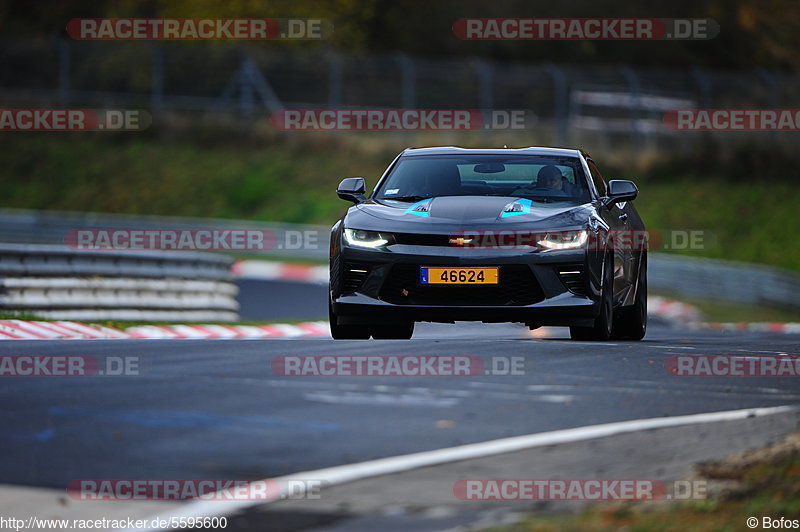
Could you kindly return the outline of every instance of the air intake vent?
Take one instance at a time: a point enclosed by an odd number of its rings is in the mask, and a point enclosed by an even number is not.
[[[572,266],[563,266],[558,268],[558,274],[565,287],[573,294],[581,296],[586,296],[587,293],[583,265],[574,265]]]
[[[355,292],[362,286],[369,272],[369,267],[364,265],[345,263],[343,271],[343,277],[342,290],[345,292]]]
[[[523,306],[533,304],[544,300],[544,294],[536,278],[528,265],[501,265],[499,273],[499,283],[495,285],[420,285],[419,265],[411,264],[394,264],[380,291],[381,299],[390,303],[401,305],[487,306]]]

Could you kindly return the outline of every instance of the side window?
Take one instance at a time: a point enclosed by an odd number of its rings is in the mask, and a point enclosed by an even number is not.
[[[596,166],[592,160],[587,160],[587,164],[590,170],[592,180],[600,196],[606,196],[606,188],[605,183],[601,174],[599,170]]]

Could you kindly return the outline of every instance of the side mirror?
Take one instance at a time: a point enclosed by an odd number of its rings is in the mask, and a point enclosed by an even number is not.
[[[621,202],[633,201],[638,195],[638,189],[634,182],[627,180],[612,180],[608,182],[607,193],[607,197],[603,199],[604,206],[610,209],[615,204]]]
[[[352,178],[346,178],[342,180],[337,189],[337,194],[339,198],[358,204],[366,201],[366,197],[364,196],[366,189],[365,179],[361,177],[354,177]]]

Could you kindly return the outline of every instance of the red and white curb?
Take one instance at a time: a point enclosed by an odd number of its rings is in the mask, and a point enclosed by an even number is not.
[[[122,330],[100,325],[68,321],[47,322],[43,321],[0,320],[0,340],[27,340],[156,339],[267,339],[309,337],[329,337],[329,330],[327,321],[317,321],[292,324],[249,325],[195,324],[153,325],[135,326]],[[689,325],[694,329],[704,329],[741,332],[758,332],[800,334],[800,323],[708,323],[698,322]],[[550,327],[544,327],[529,332],[531,338],[546,338],[558,335],[557,329]]]
[[[653,296],[648,298],[648,311],[651,316],[656,316],[689,328],[697,330],[713,330],[739,332],[763,332],[783,334],[795,334],[800,333],[800,323],[790,322],[741,322],[733,323],[705,322],[701,311],[694,306],[678,301]]]
[[[691,327],[695,324],[700,323],[703,319],[703,314],[697,307],[678,301],[657,296],[650,296],[647,301],[648,305],[648,315],[652,317],[657,317],[678,325]]]
[[[25,340],[90,339],[262,339],[300,337],[323,337],[329,335],[328,323],[324,321],[307,322],[294,324],[274,324],[257,326],[212,324],[198,325],[179,324],[173,325],[147,325],[130,327],[124,330],[93,324],[68,321],[58,321],[50,322],[40,321],[0,320],[0,339]]]
[[[696,328],[703,329],[742,332],[763,332],[789,334],[800,334],[800,323],[796,322],[790,322],[786,323],[780,322],[754,322],[724,323],[711,322],[698,324]]]

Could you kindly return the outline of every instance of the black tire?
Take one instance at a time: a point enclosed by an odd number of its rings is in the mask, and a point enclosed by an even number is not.
[[[612,332],[612,337],[616,339],[625,339],[637,341],[642,340],[646,334],[647,324],[647,259],[646,254],[642,254],[639,276],[637,280],[636,297],[634,305],[621,308],[614,323],[614,328]]]
[[[404,322],[399,324],[379,325],[370,326],[372,337],[377,340],[394,339],[408,340],[412,337],[414,330],[414,322]]]
[[[361,339],[365,340],[370,338],[370,330],[368,325],[352,324],[345,324],[343,325],[338,323],[338,317],[333,310],[332,305],[329,300],[329,318],[330,330],[332,338],[336,340],[357,339]]]
[[[590,327],[570,327],[570,335],[572,340],[577,340],[584,341],[588,340],[601,341],[606,341],[610,339],[613,328],[614,317],[613,302],[613,258],[605,260],[603,271],[603,275],[601,307],[599,315],[595,318],[594,325]]]

